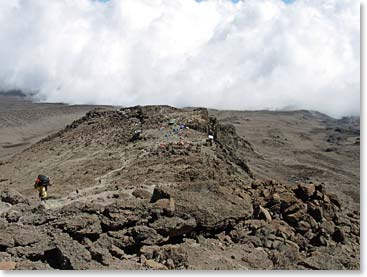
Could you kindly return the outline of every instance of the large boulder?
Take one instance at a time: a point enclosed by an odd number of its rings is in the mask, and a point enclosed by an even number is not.
[[[90,268],[90,263],[92,258],[90,252],[87,250],[79,243],[71,238],[71,237],[64,233],[54,234],[54,238],[55,248],[53,252],[53,260],[55,264],[54,266],[63,269],[74,269],[78,270]]]
[[[25,227],[21,226],[11,225],[8,229],[13,235],[14,237],[15,245],[20,246],[25,246],[33,244],[42,241],[45,237],[44,235],[40,233],[38,229],[34,228],[33,226],[29,226]]]
[[[28,200],[21,194],[17,191],[11,188],[7,188],[1,192],[1,201],[12,204],[13,205],[21,203],[24,203],[29,204]]]
[[[90,214],[82,213],[83,214],[73,216],[69,216],[56,221],[52,224],[56,227],[64,230],[73,236],[77,238],[88,237],[93,238],[97,238],[102,232],[102,228],[98,216],[94,214]]]
[[[54,249],[54,245],[52,239],[49,237],[45,237],[43,241],[39,242],[26,246],[19,246],[7,249],[7,252],[11,254],[12,256],[17,257],[34,261],[37,260],[42,260],[44,259],[48,260],[52,260],[53,258],[52,250]]]
[[[251,217],[253,213],[253,209],[251,199],[245,200],[236,196],[232,196],[231,199],[226,199],[226,197],[220,194],[209,191],[205,193],[203,193],[192,191],[177,191],[174,196],[176,204],[176,215],[179,217],[184,218],[189,215],[195,219],[198,225],[200,225],[206,228],[224,228],[231,220],[236,221],[242,219],[246,219]]]
[[[108,209],[106,213],[105,211],[105,216],[101,218],[101,224],[104,229],[111,230],[111,231],[118,230],[122,229],[129,226],[135,225],[142,217],[140,213],[135,211],[136,210],[124,210],[110,211]]]
[[[129,249],[133,248],[137,244],[132,236],[127,234],[127,230],[125,228],[124,230],[114,231],[109,231],[108,234],[104,233],[103,233],[100,237],[94,244],[95,244],[101,247],[107,248],[111,251],[115,246],[121,249]]]
[[[181,218],[175,217],[163,217],[150,224],[150,227],[154,228],[156,231],[164,236],[175,237],[191,232],[197,226],[196,222],[194,218],[192,218],[185,220]]]
[[[147,226],[134,226],[128,230],[128,234],[131,235],[138,244],[147,245],[154,245],[159,244],[165,241],[165,237],[164,239],[160,234],[158,234],[156,230]]]

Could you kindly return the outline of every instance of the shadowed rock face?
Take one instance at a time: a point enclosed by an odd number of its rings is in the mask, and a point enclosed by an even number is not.
[[[210,117],[206,109],[178,109],[166,106],[137,107],[119,109],[95,109],[61,131],[46,138],[1,165],[0,170],[8,182],[2,193],[0,225],[0,258],[14,263],[15,269],[359,269],[359,212],[346,211],[336,195],[328,192],[324,184],[316,182],[287,183],[259,177],[247,160],[264,159],[245,138],[238,136],[235,128]],[[48,192],[54,197],[42,203],[30,196],[29,175],[37,175],[40,169],[51,176],[53,183]],[[214,141],[212,145],[207,141],[208,131],[213,133]]]

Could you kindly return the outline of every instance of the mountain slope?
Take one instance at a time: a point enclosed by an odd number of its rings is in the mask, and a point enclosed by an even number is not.
[[[0,165],[1,179],[0,257],[18,268],[89,269],[93,268],[140,269],[144,268],[165,269],[359,269],[359,210],[347,211],[336,195],[328,192],[322,182],[290,182],[268,178],[272,171],[283,166],[266,157],[264,151],[246,137],[236,134],[239,129],[219,118],[211,117],[206,109],[181,109],[165,106],[139,106],[117,110],[104,108],[91,111],[62,130],[38,142]],[[32,186],[32,180],[40,173],[51,175],[54,184],[49,188],[50,198],[44,203],[39,203]],[[215,140],[212,145],[207,141],[209,131]]]

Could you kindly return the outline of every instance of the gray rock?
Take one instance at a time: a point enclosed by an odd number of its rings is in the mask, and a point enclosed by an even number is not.
[[[61,269],[74,269],[78,270],[91,268],[89,264],[92,258],[90,252],[87,250],[79,243],[66,234],[62,233],[56,234],[54,236],[55,249],[54,254],[55,255],[54,259],[57,260],[57,266]]]
[[[334,257],[325,253],[321,253],[317,251],[314,251],[311,256],[303,260],[303,264],[306,268],[320,270],[344,270],[345,268],[342,263],[341,263]]]
[[[136,197],[136,198],[147,199],[151,199],[152,194],[148,191],[144,189],[139,188],[135,189],[132,193],[132,195]]]
[[[163,270],[168,268],[164,265],[153,260],[146,260],[144,264],[146,266],[149,268],[153,269],[154,270]]]
[[[151,198],[151,202],[153,203],[160,199],[169,199],[171,194],[168,188],[167,188],[163,186],[159,186],[154,188],[152,197]]]
[[[48,270],[53,269],[49,264],[38,261],[23,260],[18,262],[17,261],[15,269],[18,270]]]
[[[158,234],[156,230],[147,226],[136,226],[129,229],[128,232],[134,239],[137,243],[140,243],[144,245],[154,245],[159,244],[165,241],[165,240],[162,236]]]
[[[94,238],[98,237],[98,235],[102,233],[102,228],[99,219],[97,215],[83,213],[75,216],[70,216],[63,218],[59,219],[52,223],[52,225],[78,237],[90,237]]]
[[[7,252],[11,254],[12,256],[21,257],[24,259],[35,260],[40,260],[45,258],[52,258],[52,254],[50,257],[47,253],[51,253],[54,248],[53,242],[51,238],[49,237],[45,237],[43,241],[36,243],[33,244],[29,246],[19,246],[7,249]]]
[[[238,201],[232,197],[232,201],[229,201],[217,194],[209,192],[204,193],[189,191],[177,191],[174,196],[176,203],[176,215],[183,218],[186,216],[190,215],[196,219],[197,224],[208,228],[223,227],[228,224],[227,218],[235,220],[241,219],[250,218],[253,213],[252,202],[238,198]]]
[[[17,191],[11,188],[5,188],[1,194],[1,201],[12,204],[13,205],[21,203],[29,204],[28,200],[21,194]]]
[[[48,236],[44,236],[41,232],[40,234],[40,230],[32,226],[24,226],[12,224],[10,224],[7,229],[7,232],[11,233],[14,239],[15,245],[16,246],[26,246],[35,243],[39,242]]]
[[[13,234],[12,234],[7,231],[1,230],[0,233],[0,252],[2,248],[3,249],[10,247],[13,247],[15,244]]]
[[[196,226],[197,225],[195,219],[191,218],[186,220],[176,217],[163,217],[150,224],[150,228],[151,227],[164,236],[176,237],[191,232]]]
[[[169,198],[171,199],[161,199],[157,200],[154,204],[153,209],[161,210],[162,212],[168,216],[173,216],[175,212],[175,202],[173,198]]]
[[[300,184],[298,187],[297,191],[296,189],[297,196],[304,200],[308,199],[309,198],[315,193],[316,189],[314,184]]]
[[[346,240],[345,235],[345,234],[340,228],[336,228],[336,229],[332,235],[333,240],[336,242],[344,242]]]
[[[11,261],[12,259],[12,257],[9,253],[5,252],[0,252],[0,261]]]

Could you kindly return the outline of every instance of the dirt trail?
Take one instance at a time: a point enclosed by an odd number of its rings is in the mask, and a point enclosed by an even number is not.
[[[134,198],[133,194],[132,194],[136,187],[132,186],[123,187],[114,185],[109,181],[109,177],[115,173],[120,171],[126,167],[127,163],[126,161],[121,167],[112,170],[101,176],[96,178],[99,184],[94,186],[89,187],[84,189],[79,189],[75,191],[70,193],[68,196],[55,199],[49,198],[43,202],[46,209],[59,209],[75,202],[92,203],[96,203],[100,204],[104,206],[110,205],[120,195],[124,195],[125,198]],[[142,185],[141,188],[149,192],[149,193],[153,193],[155,185]]]

